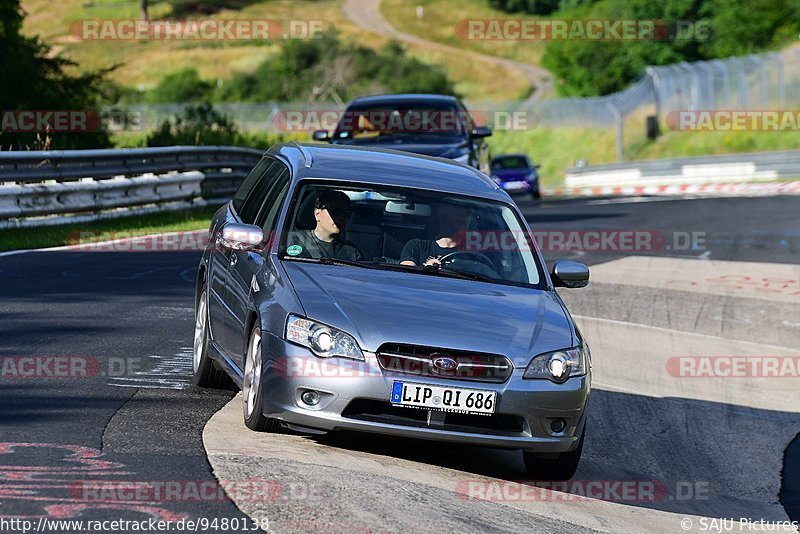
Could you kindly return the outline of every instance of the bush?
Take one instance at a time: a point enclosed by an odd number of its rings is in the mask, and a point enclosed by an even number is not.
[[[147,135],[144,145],[149,147],[183,145],[218,145],[251,147],[265,150],[274,144],[290,140],[306,140],[307,134],[303,133],[295,134],[277,134],[257,132],[243,132],[238,129],[231,119],[214,109],[212,105],[206,103],[201,105],[187,106],[179,113],[172,118],[166,120],[154,131]],[[139,140],[131,137],[127,142],[132,145],[138,144]]]
[[[411,92],[455,94],[453,85],[441,67],[426,64],[407,55],[406,49],[398,43],[390,43],[378,51],[363,47],[342,44],[334,33],[327,33],[316,39],[287,41],[283,46],[279,55],[262,63],[251,73],[238,73],[216,92],[216,98],[221,101],[254,102],[307,100],[333,100],[337,97],[345,101],[366,93],[391,92]]]
[[[559,0],[489,0],[489,4],[493,7],[510,13],[523,12],[539,15],[548,15],[555,11],[559,8]]]
[[[254,2],[254,0],[167,0],[172,8],[171,17],[176,18],[184,17],[188,15],[199,14],[208,15],[216,13],[224,9],[228,9],[239,10]]]
[[[185,107],[183,111],[172,118],[166,120],[154,131],[147,136],[146,145],[150,147],[180,145],[235,145],[239,135],[238,128],[230,119],[213,108],[209,103]]]
[[[557,79],[556,88],[562,96],[590,96],[603,95],[622,90],[642,74],[646,66],[710,59],[750,53],[777,47],[792,40],[800,31],[800,4],[774,0],[676,0],[668,2],[653,2],[649,0],[601,0],[593,4],[585,4],[558,12],[558,18],[580,20],[627,20],[702,21],[711,27],[711,36],[691,36],[671,41],[603,41],[573,40],[551,41],[546,44],[541,64],[552,71]]]
[[[182,103],[205,102],[211,98],[214,88],[213,84],[200,78],[196,68],[186,68],[169,74],[162,78],[156,87],[148,93],[147,100],[152,103]]]

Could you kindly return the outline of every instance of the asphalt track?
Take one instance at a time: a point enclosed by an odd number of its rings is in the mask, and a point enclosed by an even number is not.
[[[798,379],[680,379],[665,372],[670,358],[688,355],[797,355],[800,348],[800,303],[797,292],[800,214],[797,196],[708,199],[603,199],[553,202],[519,201],[536,232],[637,230],[657,237],[648,251],[546,251],[547,258],[572,257],[592,265],[593,283],[585,290],[561,292],[594,348],[595,379],[585,456],[575,480],[657,482],[670,493],[655,503],[574,498],[560,490],[532,500],[505,502],[465,498],[458,490],[475,479],[484,484],[525,479],[518,453],[349,434],[313,439],[295,435],[256,435],[241,425],[239,402],[233,391],[205,391],[190,387],[193,283],[198,253],[130,252],[34,252],[0,257],[0,355],[5,366],[10,358],[61,356],[94,362],[96,374],[88,378],[21,378],[8,367],[0,379],[0,443],[0,472],[0,518],[71,516],[87,519],[149,518],[270,518],[271,530],[374,531],[576,531],[681,531],[680,518],[729,517],[771,520],[800,519],[800,413]],[[93,491],[85,480],[156,485],[178,481],[186,493],[169,498],[125,499]],[[187,491],[198,484],[215,482],[215,476],[226,483],[261,480],[274,490],[267,499],[252,497],[241,487],[230,490],[239,507],[226,497],[195,499]],[[683,235],[694,233],[702,239],[687,247]]]

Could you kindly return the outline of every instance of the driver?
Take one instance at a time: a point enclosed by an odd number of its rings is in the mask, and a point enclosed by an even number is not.
[[[350,199],[344,192],[327,189],[320,192],[315,200],[314,209],[314,216],[317,224],[314,229],[304,230],[291,232],[287,241],[287,255],[318,259],[322,257],[356,261],[362,260],[362,254],[354,244],[342,238],[342,234],[345,230],[350,214]]]
[[[406,243],[401,253],[400,264],[407,265],[441,266],[441,258],[446,255],[457,251],[462,244],[466,231],[472,216],[472,209],[466,206],[448,204],[442,206],[439,211],[439,223],[435,240],[413,239]]]

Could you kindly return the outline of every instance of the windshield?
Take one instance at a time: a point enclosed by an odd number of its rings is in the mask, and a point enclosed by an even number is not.
[[[519,156],[514,156],[510,157],[495,158],[492,163],[492,168],[497,170],[516,169],[522,169],[529,168],[529,165],[525,157]]]
[[[329,184],[305,183],[294,198],[294,207],[287,221],[280,247],[280,254],[285,259],[389,270],[398,270],[421,275],[447,276],[502,284],[544,287],[544,277],[530,237],[514,209],[504,203],[451,194],[404,188],[374,188],[370,186],[334,186]]]
[[[356,140],[360,141],[377,140],[383,141],[393,137],[412,137],[425,139],[432,136],[439,137],[458,138],[466,136],[469,126],[469,118],[465,113],[459,112],[458,108],[449,102],[424,102],[400,101],[396,102],[372,105],[353,105],[345,111],[338,124],[333,136],[334,140]]]

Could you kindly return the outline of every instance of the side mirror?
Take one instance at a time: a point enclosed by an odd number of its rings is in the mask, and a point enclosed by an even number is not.
[[[329,132],[326,130],[315,130],[312,135],[313,140],[318,141],[327,141],[330,139]]]
[[[251,251],[259,249],[263,245],[264,237],[263,230],[258,226],[236,223],[227,223],[222,229],[217,238],[217,244],[226,248],[237,251]]]
[[[560,260],[555,262],[551,275],[553,282],[556,287],[576,288],[581,288],[588,285],[590,273],[589,269],[585,264],[569,260]]]
[[[490,127],[486,126],[478,126],[472,130],[471,135],[474,138],[483,138],[488,137],[492,135],[492,131]]]

